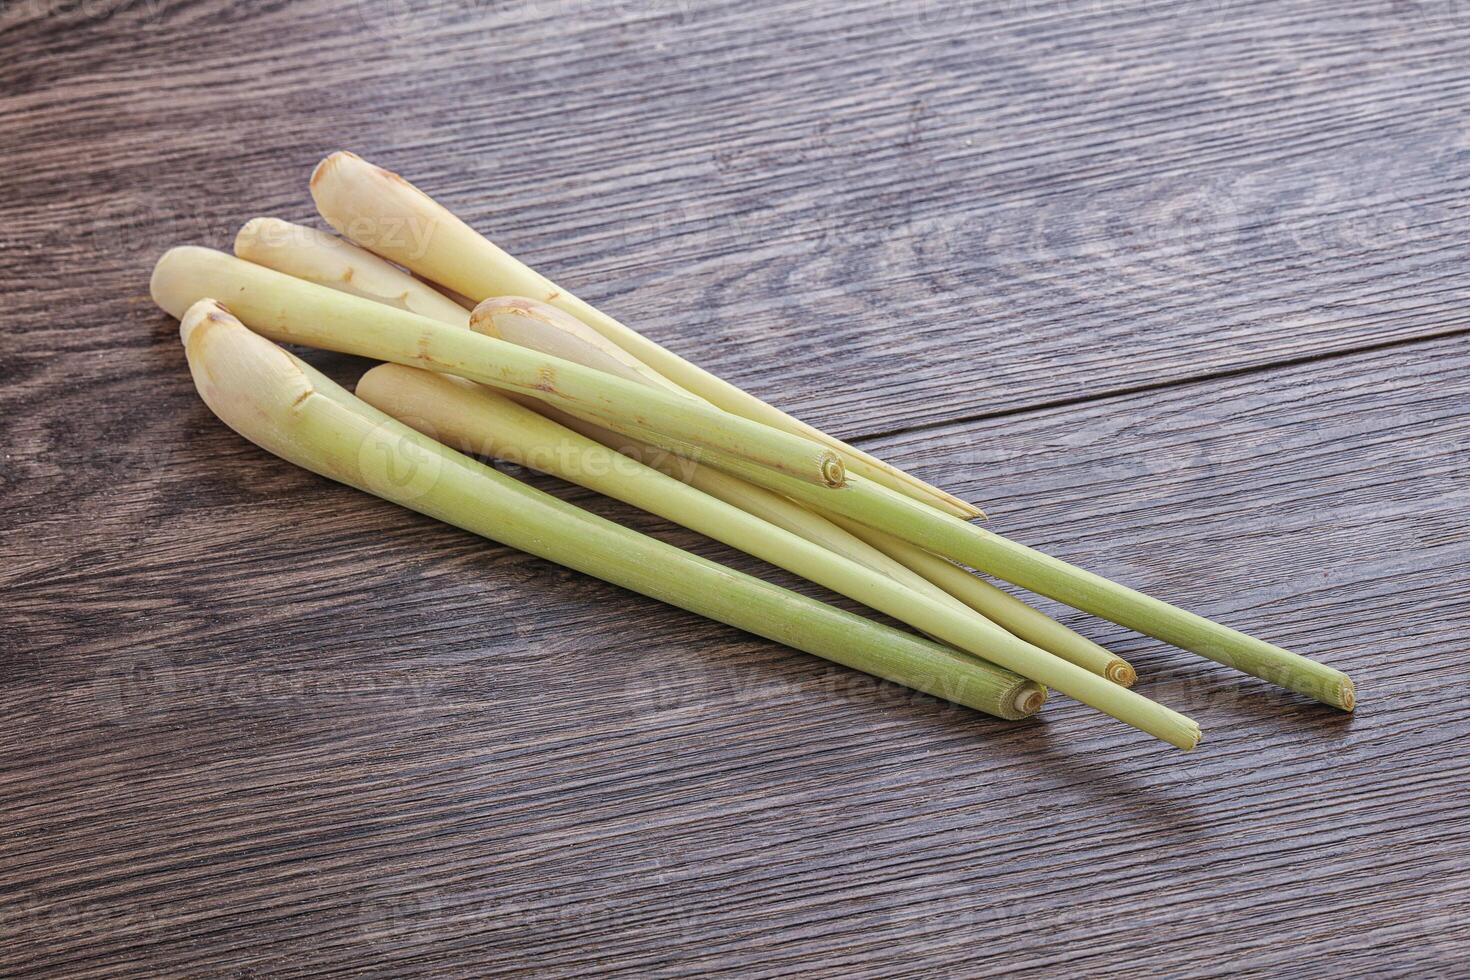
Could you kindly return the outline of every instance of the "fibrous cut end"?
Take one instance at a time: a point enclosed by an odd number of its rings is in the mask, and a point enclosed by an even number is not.
[[[846,483],[846,473],[843,461],[835,452],[824,452],[819,459],[820,472],[823,480],[828,487],[835,488],[842,488]]]
[[[1046,688],[1033,682],[1027,682],[1018,689],[1014,700],[1014,704],[1019,717],[1028,717],[1038,712],[1046,702],[1048,695]]]
[[[1105,669],[1105,675],[1107,679],[1124,687],[1131,687],[1137,680],[1136,670],[1128,663],[1121,659],[1114,659]]]
[[[286,224],[278,219],[266,217],[255,217],[246,222],[237,233],[233,246],[236,255],[246,259],[256,243],[263,239],[269,239],[276,227]]]
[[[1185,751],[1191,751],[1197,746],[1202,737],[1202,731],[1197,724],[1192,723],[1189,730],[1192,737],[1187,739],[1187,744],[1180,744],[1179,747]]]
[[[320,161],[314,169],[309,182],[309,190],[321,214],[335,227],[347,215],[358,210],[352,201],[363,194],[392,192],[399,201],[412,200],[417,208],[425,209],[423,214],[430,214],[443,209],[426,194],[401,175],[372,163],[349,151],[339,149]],[[384,234],[393,234],[402,228],[391,231],[385,227]]]

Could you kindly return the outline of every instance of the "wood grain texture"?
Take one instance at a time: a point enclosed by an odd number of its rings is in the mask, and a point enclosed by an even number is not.
[[[0,279],[6,291],[0,343],[0,973],[19,975],[811,975],[1451,976],[1470,969],[1470,774],[1464,638],[1470,629],[1470,363],[1464,275],[1470,154],[1470,9],[1459,3],[1196,0],[729,4],[682,0],[229,3],[20,0],[0,7]],[[147,300],[147,270],[170,243],[222,245],[254,214],[311,220],[304,181],[316,159],[343,146],[403,171],[544,272],[708,367],[990,509],[997,530],[1352,672],[1363,706],[1346,717],[1122,630],[1047,606],[1139,666],[1141,690],[1199,719],[1206,741],[1184,757],[1058,697],[1037,721],[1007,725],[858,676],[484,542],[279,464],[223,428],[192,394],[173,324]],[[743,569],[759,565],[574,490],[570,499]],[[312,354],[328,373],[351,382],[364,362]]]

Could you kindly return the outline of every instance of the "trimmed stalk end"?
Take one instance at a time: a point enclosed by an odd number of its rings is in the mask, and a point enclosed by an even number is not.
[[[253,333],[217,301],[203,298],[189,307],[181,321],[181,331],[190,370],[198,393],[214,414],[243,437],[275,454],[317,472],[324,472],[291,434],[291,418],[315,392],[313,383],[291,355],[265,338]]]
[[[1034,682],[1027,682],[1019,687],[1016,692],[1013,703],[1019,718],[1029,717],[1039,711],[1047,700],[1048,693],[1046,688]]]
[[[1355,685],[1350,678],[1344,676],[1338,688],[1338,705],[1342,710],[1350,712],[1354,711],[1356,703]]]
[[[1132,665],[1120,658],[1116,658],[1105,667],[1105,675],[1107,679],[1126,688],[1133,686],[1137,679],[1137,674]]]
[[[1198,744],[1202,737],[1202,732],[1198,724],[1191,722],[1191,730],[1193,738],[1187,745],[1181,744],[1178,746],[1186,752],[1194,749]]]
[[[956,515],[967,521],[978,519],[983,520],[988,520],[988,515],[980,508],[951,494],[940,491],[951,504],[955,505],[956,509],[961,512]]]
[[[846,483],[846,474],[844,465],[840,457],[835,452],[823,452],[819,458],[819,465],[822,478],[829,488],[842,488]]]

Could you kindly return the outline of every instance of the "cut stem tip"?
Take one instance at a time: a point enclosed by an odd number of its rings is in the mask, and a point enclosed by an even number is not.
[[[1120,659],[1110,662],[1105,671],[1105,676],[1110,680],[1124,687],[1132,687],[1137,679],[1137,674],[1132,665]]]

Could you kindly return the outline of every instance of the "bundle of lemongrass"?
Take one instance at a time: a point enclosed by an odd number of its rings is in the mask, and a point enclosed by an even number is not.
[[[212,411],[241,435],[293,463],[489,538],[827,659],[1009,720],[1035,713],[1052,687],[1180,748],[1193,748],[1201,734],[1195,722],[1130,690],[1136,674],[1128,663],[961,566],[971,567],[1348,711],[1354,707],[1354,685],[1342,673],[1067,564],[968,523],[980,510],[775,409],[688,362],[570,294],[503,252],[405,180],[343,151],[321,162],[310,181],[317,209],[342,238],[272,219],[258,218],[241,228],[233,256],[199,247],[173,248],[158,261],[150,286],[155,302],[177,318],[197,389]],[[929,639],[876,623],[714,563],[585,512],[480,463],[473,455],[511,461],[592,489],[714,538],[907,624]],[[379,358],[351,394],[275,344],[285,342]]]

